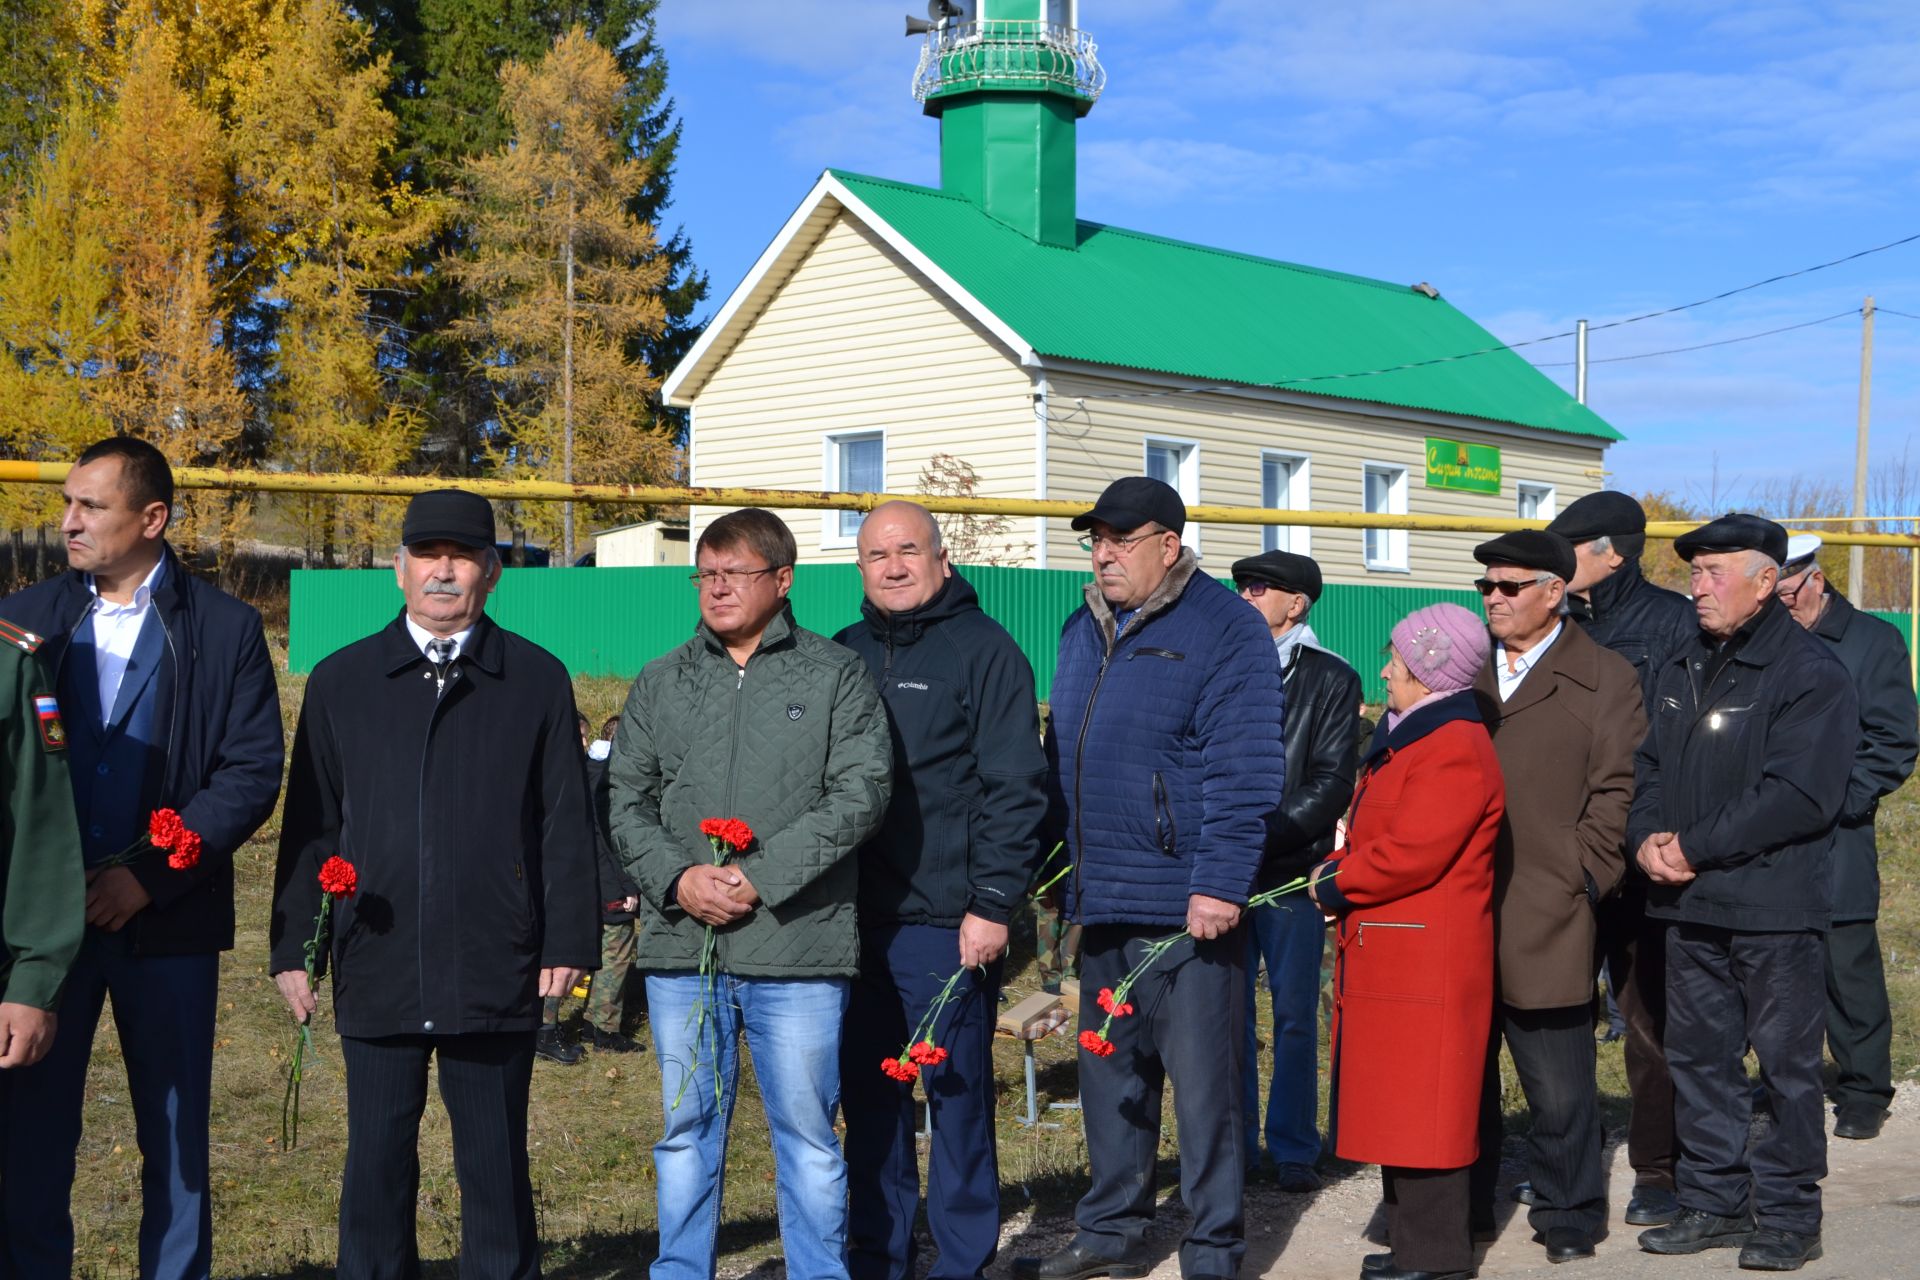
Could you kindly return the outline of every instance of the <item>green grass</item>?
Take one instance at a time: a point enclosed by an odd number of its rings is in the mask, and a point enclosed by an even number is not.
[[[305,1086],[301,1143],[293,1153],[279,1148],[280,1109],[293,1026],[266,971],[268,904],[278,817],[237,855],[239,928],[236,949],[223,957],[213,1085],[212,1152],[216,1276],[320,1277],[331,1274],[345,1129],[345,1101],[338,1048],[324,1000]],[[650,1147],[659,1131],[663,1102],[651,1051],[642,1055],[600,1055],[570,1069],[540,1062],[533,1081],[530,1147],[547,1274],[566,1280],[642,1276],[654,1252],[654,1189]],[[88,1081],[85,1122],[74,1199],[80,1277],[135,1277],[140,1169],[121,1058],[110,1017],[103,1017]],[[1004,1209],[1010,1214],[1032,1207],[1036,1221],[1064,1221],[1083,1186],[1085,1150],[1077,1111],[1055,1111],[1060,1129],[1027,1129],[1013,1120],[1025,1108],[1019,1047],[1003,1039],[998,1046],[999,1137]],[[1881,933],[1895,1006],[1895,1079],[1909,1079],[1920,1055],[1913,1014],[1920,1005],[1919,801],[1910,786],[1882,809],[1885,890]],[[723,1273],[740,1275],[779,1251],[770,1147],[749,1072],[736,1107],[721,1245]],[[430,1101],[423,1125],[419,1233],[428,1276],[452,1276],[460,1208],[445,1117],[436,1100]],[[1037,1045],[1042,1099],[1069,1100],[1075,1095],[1074,1040],[1058,1035]],[[1618,1044],[1602,1047],[1601,1082],[1609,1128],[1623,1124],[1625,1087]],[[576,686],[580,708],[596,723],[620,706],[626,686],[617,680],[583,680]],[[1008,966],[1010,1002],[1038,989],[1029,946],[1017,946]],[[305,680],[282,674],[282,698],[289,738]],[[1524,1108],[1510,1084],[1508,1114],[1517,1123]],[[1162,1156],[1174,1156],[1170,1108]]]

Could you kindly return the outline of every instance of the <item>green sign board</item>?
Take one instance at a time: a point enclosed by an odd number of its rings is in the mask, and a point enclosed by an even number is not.
[[[1426,438],[1426,487],[1492,494],[1499,494],[1501,487],[1501,454],[1499,446],[1474,444],[1436,438]]]

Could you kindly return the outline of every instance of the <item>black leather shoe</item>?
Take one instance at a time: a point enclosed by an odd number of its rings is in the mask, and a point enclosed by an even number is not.
[[[641,1051],[642,1046],[632,1038],[619,1031],[606,1031],[596,1027],[589,1030],[591,1048],[598,1052],[629,1053]]]
[[[1762,1228],[1755,1229],[1750,1240],[1741,1250],[1738,1263],[1742,1269],[1776,1271],[1797,1270],[1807,1262],[1822,1257],[1821,1238],[1819,1234],[1800,1234],[1776,1228]]]
[[[1296,1162],[1282,1162],[1277,1166],[1275,1177],[1281,1191],[1290,1194],[1305,1194],[1319,1191],[1323,1185],[1321,1178],[1312,1166]]]
[[[1393,1255],[1389,1253],[1382,1255],[1368,1255],[1363,1261],[1361,1280],[1471,1280],[1475,1274],[1473,1270],[1440,1272],[1399,1268],[1392,1260]],[[1367,1264],[1375,1258],[1387,1258],[1384,1265],[1370,1268]]]
[[[1834,1137],[1855,1140],[1871,1140],[1880,1134],[1888,1114],[1885,1109],[1870,1105],[1847,1104],[1837,1108]]]
[[[1138,1280],[1146,1275],[1150,1268],[1145,1262],[1135,1259],[1112,1259],[1095,1254],[1076,1241],[1044,1258],[1016,1258],[1013,1264],[1013,1274],[1021,1280],[1086,1280],[1091,1277],[1109,1277],[1113,1280]]]
[[[1730,1248],[1744,1246],[1754,1234],[1751,1217],[1722,1217],[1683,1207],[1671,1224],[1651,1229],[1638,1235],[1638,1243],[1643,1250],[1659,1254],[1690,1254],[1716,1248]]]
[[[1673,1222],[1680,1212],[1678,1201],[1673,1191],[1662,1188],[1637,1186],[1633,1190],[1625,1212],[1625,1223],[1636,1226],[1662,1226]]]
[[[1361,1266],[1363,1276],[1372,1275],[1385,1268],[1393,1266],[1393,1256],[1391,1251],[1363,1255]]]
[[[1530,1206],[1536,1203],[1536,1198],[1530,1181],[1523,1181],[1515,1184],[1512,1193],[1512,1198],[1518,1203]]]
[[[557,1027],[543,1026],[537,1031],[535,1051],[536,1056],[562,1065],[574,1065],[582,1058],[582,1049],[562,1038]]]
[[[1557,1226],[1546,1228],[1543,1241],[1548,1261],[1557,1264],[1595,1256],[1594,1237],[1588,1232],[1577,1227]]]

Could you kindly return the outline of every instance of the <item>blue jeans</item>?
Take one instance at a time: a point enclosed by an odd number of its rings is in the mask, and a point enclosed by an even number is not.
[[[1264,962],[1273,1011],[1273,1060],[1265,1126],[1266,1148],[1273,1162],[1313,1165],[1322,1153],[1317,1125],[1318,1053],[1321,966],[1326,930],[1324,917],[1303,891],[1281,896],[1271,905],[1251,911],[1245,1027],[1247,1068],[1242,1079],[1247,1161],[1251,1167],[1261,1149],[1260,1095],[1255,1016],[1259,985],[1254,979],[1255,965]]]
[[[1,1085],[4,1215],[0,1237],[6,1255],[0,1273],[23,1280],[66,1280],[73,1268],[74,1232],[69,1203],[82,1127],[83,1100],[94,1035],[106,998],[110,993],[141,1158],[141,1212],[138,1273],[147,1280],[205,1280],[211,1269],[212,1225],[208,1187],[211,1076],[219,955],[135,956],[129,930],[106,932],[90,926],[62,994],[54,1042],[46,1057],[33,1066],[7,1071]]]
[[[715,1239],[721,1215],[726,1144],[738,1082],[738,1042],[743,1031],[751,1053],[775,1156],[777,1201],[787,1275],[793,1280],[847,1280],[847,1171],[833,1125],[840,1094],[839,1046],[850,986],[848,979],[775,980],[717,976],[716,1027],[696,1031],[695,1016],[706,985],[697,974],[652,974],[646,978],[649,1018],[661,1075],[664,1131],[654,1147],[660,1251],[649,1272],[653,1280],[711,1280],[715,1273]]]

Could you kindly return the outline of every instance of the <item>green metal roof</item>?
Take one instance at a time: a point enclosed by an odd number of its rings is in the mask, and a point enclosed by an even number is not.
[[[1080,220],[1076,249],[1043,245],[986,215],[966,199],[937,190],[835,170],[834,177],[1042,355],[1222,382],[1254,385],[1480,418],[1606,441],[1622,439],[1619,432],[1514,352],[1502,350],[1465,359],[1447,359],[1499,345],[1499,340],[1449,303],[1397,284],[1192,244]]]

